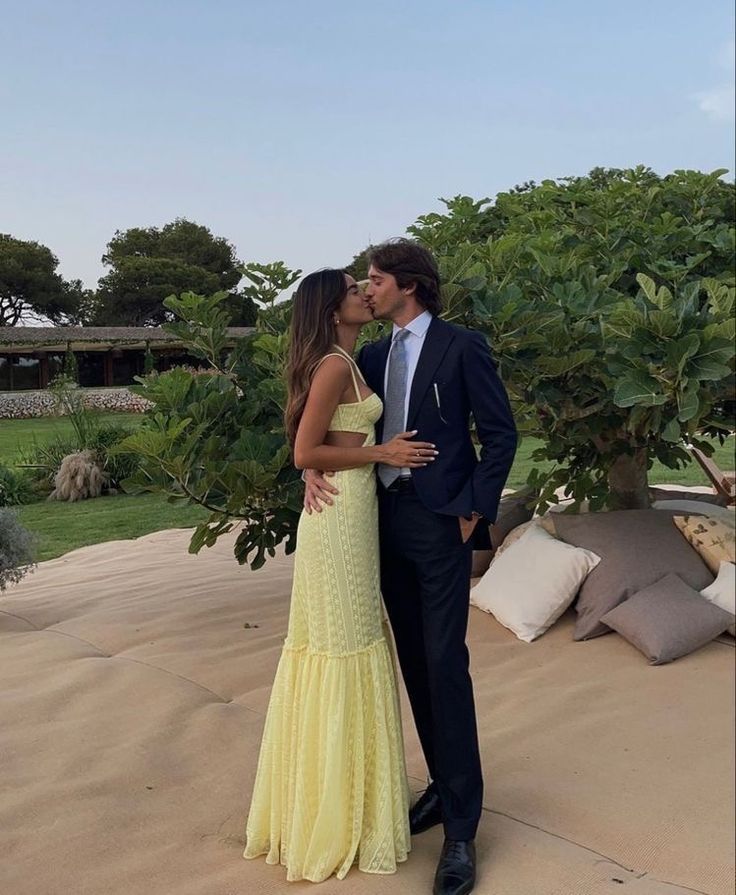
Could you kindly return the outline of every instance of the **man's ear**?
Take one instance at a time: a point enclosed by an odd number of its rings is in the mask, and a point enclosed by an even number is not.
[[[408,295],[416,295],[417,285],[416,280],[408,285],[404,287],[403,286],[401,291]]]

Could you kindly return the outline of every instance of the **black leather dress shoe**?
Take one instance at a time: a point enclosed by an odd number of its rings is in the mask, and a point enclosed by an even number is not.
[[[416,835],[442,822],[443,818],[439,794],[434,786],[430,786],[410,810],[409,815],[410,831],[411,835]]]
[[[433,895],[466,895],[471,892],[475,883],[476,869],[476,857],[474,841],[455,840],[445,839],[434,882]]]

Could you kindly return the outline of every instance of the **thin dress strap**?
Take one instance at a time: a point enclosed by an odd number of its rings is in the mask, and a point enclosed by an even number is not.
[[[323,356],[315,367],[315,371],[327,357],[335,356],[340,357],[347,362],[350,369],[353,382],[358,401],[360,403],[363,399],[355,375],[355,369],[357,366],[352,358],[345,352],[339,349],[339,352],[333,352]]]

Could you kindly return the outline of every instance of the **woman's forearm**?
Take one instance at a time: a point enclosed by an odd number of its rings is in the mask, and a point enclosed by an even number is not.
[[[316,447],[297,449],[294,456],[295,466],[299,469],[326,469],[338,471],[356,468],[373,463],[381,462],[383,455],[383,445],[377,445],[362,447],[346,447],[327,445],[320,445]]]

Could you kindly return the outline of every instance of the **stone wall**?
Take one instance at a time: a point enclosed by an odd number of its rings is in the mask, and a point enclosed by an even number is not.
[[[0,392],[0,419],[16,419],[55,415],[55,402],[51,392],[44,390],[16,392]],[[132,394],[126,387],[112,388],[80,389],[85,405],[92,409],[110,412],[143,412],[152,405],[142,397]]]

